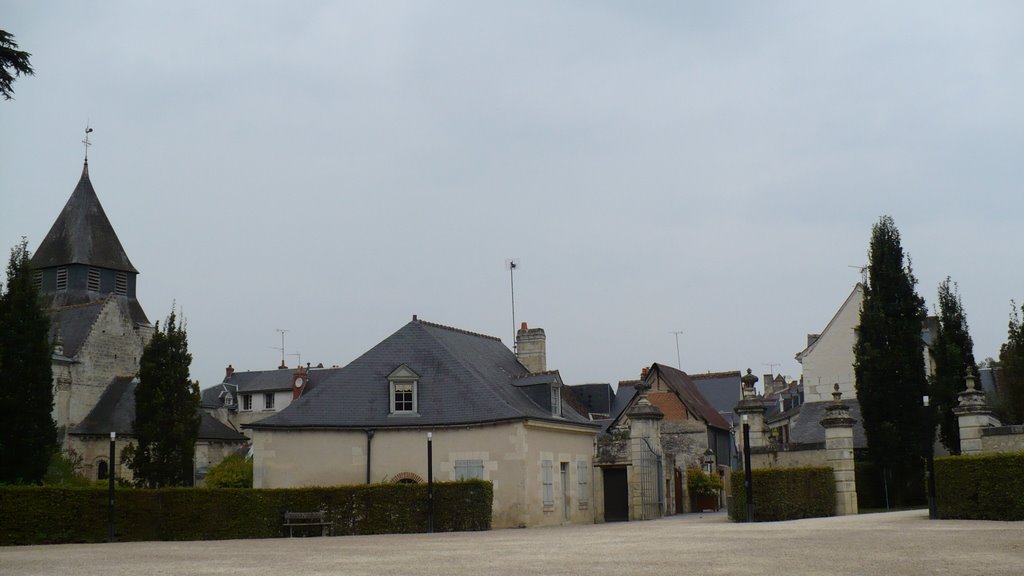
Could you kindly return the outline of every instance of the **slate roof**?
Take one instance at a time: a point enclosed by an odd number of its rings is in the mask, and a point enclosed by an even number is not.
[[[500,339],[414,319],[345,367],[339,369],[280,412],[247,426],[255,429],[296,428],[380,428],[464,425],[527,419],[544,420],[598,428],[563,400],[562,417],[553,416],[549,407],[543,407],[531,400],[528,394],[529,386],[517,387],[513,382],[524,377],[526,382],[532,382],[526,369]],[[403,363],[417,374],[417,415],[391,415],[388,376]],[[536,385],[551,381],[551,375],[540,377]]]
[[[220,383],[201,391],[201,406],[214,408],[222,406],[222,398],[225,392],[229,391],[236,397],[234,407],[238,406],[237,395],[242,394],[251,394],[286,391],[291,390],[296,373],[294,369],[278,369],[255,371],[235,371],[232,375],[227,377]],[[307,382],[302,395],[307,394],[320,383],[341,370],[340,368],[310,368],[307,374]]]
[[[727,420],[731,423],[735,406],[739,403],[741,394],[741,371],[732,371],[698,374],[689,374],[690,379],[700,392],[707,402]]]
[[[803,403],[798,407],[799,413],[790,424],[790,444],[823,444],[825,440],[825,430],[820,424],[821,419],[824,418],[826,409],[833,401]],[[841,402],[850,409],[850,416],[856,420],[853,427],[855,449],[867,448],[867,442],[861,422],[861,416],[859,404],[856,399],[846,399]]]
[[[115,377],[88,415],[70,431],[71,435],[91,436],[96,435],[105,436],[115,431],[119,436],[134,436],[135,403],[134,396],[138,381],[133,377]],[[198,439],[229,442],[242,442],[246,440],[244,436],[223,424],[201,410],[197,410],[201,416],[200,426]]]
[[[59,333],[65,357],[74,358],[87,338],[93,325],[101,312],[106,301],[99,300],[85,304],[50,310],[50,338],[52,342]]]
[[[32,266],[36,269],[47,268],[72,264],[80,264],[126,272],[137,273],[127,256],[114,230],[101,205],[89,178],[87,161],[84,165],[80,180],[62,211],[32,257]]]
[[[606,383],[591,383],[570,386],[574,394],[590,413],[597,414],[611,414],[611,409],[615,394],[610,384]]]
[[[650,374],[659,373],[667,384],[674,390],[689,410],[703,420],[710,426],[724,430],[729,430],[730,424],[705,398],[689,376],[684,372],[666,365],[656,363],[651,366]]]

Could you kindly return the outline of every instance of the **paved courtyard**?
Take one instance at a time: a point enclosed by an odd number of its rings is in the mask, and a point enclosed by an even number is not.
[[[470,533],[186,542],[121,543],[0,548],[0,576],[60,575],[95,576],[222,575],[271,576],[294,575],[442,575],[449,576],[581,574],[589,576],[635,574],[682,574],[763,575],[767,574],[876,575],[901,574],[1024,575],[1024,522],[930,521],[923,510],[762,524],[732,524],[721,514],[676,516],[657,521]]]

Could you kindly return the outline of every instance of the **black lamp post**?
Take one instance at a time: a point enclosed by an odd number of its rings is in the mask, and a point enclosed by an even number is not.
[[[432,460],[432,432],[427,432],[427,452],[428,468],[427,472],[428,480],[428,532],[434,532],[433,487]]]
[[[929,519],[938,519],[935,491],[934,464],[934,439],[935,421],[933,417],[934,410],[930,407],[929,396],[925,394],[922,399],[926,415],[926,419],[928,428],[926,452],[927,478],[927,495],[929,514]]]
[[[116,432],[110,432],[108,476],[108,542],[114,542],[114,525],[115,503],[115,448]]]

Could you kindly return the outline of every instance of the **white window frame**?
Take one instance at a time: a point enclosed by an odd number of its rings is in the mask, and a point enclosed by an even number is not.
[[[551,460],[543,460],[541,464],[542,470],[542,489],[543,505],[545,509],[554,509],[553,461]]]
[[[231,392],[226,392],[224,398],[224,402],[225,406],[229,406],[229,407],[234,405],[234,398]]]
[[[275,406],[275,394],[272,392],[262,394],[264,397],[264,410],[274,410]]]
[[[252,394],[242,394],[241,397],[241,409],[244,411],[252,411]]]
[[[454,480],[458,481],[465,480],[484,480],[484,465],[482,460],[455,460],[453,468],[454,476]]]
[[[551,397],[551,408],[553,416],[562,416],[561,403],[561,388],[557,385],[552,385],[550,393]]]
[[[578,489],[578,501],[580,509],[587,509],[589,502],[589,484],[590,466],[586,460],[579,460],[577,463]]]

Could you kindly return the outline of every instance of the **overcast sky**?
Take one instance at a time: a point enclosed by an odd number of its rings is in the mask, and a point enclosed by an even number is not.
[[[0,245],[5,251],[25,235],[36,249],[81,176],[83,128],[93,126],[90,178],[139,276],[138,296],[152,321],[164,319],[175,301],[188,321],[193,376],[205,387],[218,383],[229,362],[238,370],[272,369],[280,363],[278,328],[287,329],[285,348],[304,362],[345,365],[419,314],[419,318],[500,337],[511,346],[512,329],[507,258],[518,257],[515,318],[547,332],[548,365],[570,383],[628,380],[653,361],[676,365],[676,330],[684,371],[777,370],[796,379],[807,333],[821,332],[860,277],[872,225],[883,214],[893,215],[930,308],[946,275],[959,283],[979,360],[996,355],[1006,335],[1011,299],[1024,300],[1022,241],[1024,162],[1024,4],[1017,2],[359,2],[0,2],[0,24],[31,54],[36,76],[16,79],[14,101],[0,101]]]

